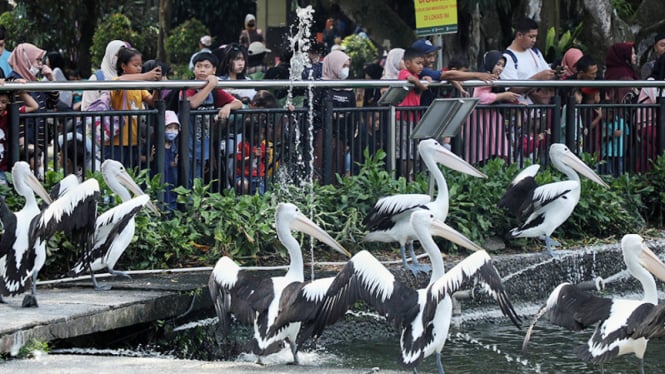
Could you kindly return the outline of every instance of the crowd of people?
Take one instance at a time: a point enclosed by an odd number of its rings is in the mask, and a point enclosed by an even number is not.
[[[415,39],[411,45],[384,51],[377,60],[367,62],[362,79],[403,80],[411,84],[408,94],[397,106],[396,156],[401,175],[412,177],[416,155],[410,135],[420,118],[422,109],[440,97],[476,97],[485,108],[475,110],[462,130],[465,158],[472,163],[481,164],[492,158],[530,157],[543,151],[554,126],[551,105],[555,96],[560,96],[564,114],[568,105],[588,104],[587,112],[575,109],[574,126],[565,123],[571,116],[561,115],[561,130],[574,129],[573,139],[580,145],[577,151],[596,151],[605,162],[602,171],[617,176],[623,173],[628,136],[633,132],[639,135],[648,159],[654,157],[655,115],[649,111],[602,110],[592,106],[607,103],[656,103],[663,90],[648,88],[639,90],[628,87],[601,89],[590,87],[567,89],[485,86],[467,90],[460,82],[470,80],[608,80],[665,79],[665,32],[655,36],[651,60],[638,73],[634,44],[629,42],[614,43],[607,51],[604,68],[589,55],[576,48],[568,49],[560,61],[549,63],[535,46],[539,25],[526,17],[516,23],[513,42],[502,51],[494,50],[484,53],[479,68],[474,72],[463,55],[455,56],[443,70],[435,66],[441,47],[424,38]],[[177,106],[169,105],[165,123],[167,183],[177,185],[178,137],[182,126],[189,126],[191,135],[187,149],[192,162],[189,178],[203,177],[215,164],[212,151],[224,152],[226,178],[239,190],[263,194],[272,152],[266,128],[276,124],[247,119],[245,125],[230,132],[221,150],[210,149],[212,128],[233,120],[234,111],[243,108],[284,108],[288,105],[311,105],[304,96],[301,103],[287,95],[286,90],[218,89],[228,80],[289,79],[289,64],[293,51],[286,51],[272,64],[267,61],[272,49],[267,48],[262,30],[258,29],[255,15],[247,14],[238,41],[214,47],[211,35],[202,35],[193,49],[189,65],[193,79],[206,82],[202,88],[177,92],[137,89],[17,93],[22,113],[51,111],[138,110],[149,108],[158,97],[169,103],[188,100],[191,112],[188,125],[176,116]],[[12,52],[4,49],[5,29],[0,26],[0,73],[7,81],[24,82],[82,79],[76,71],[65,71],[63,57],[57,52],[47,52],[30,43],[19,43]],[[342,37],[351,33],[344,18],[338,15],[328,20],[318,40],[312,40],[308,50],[309,64],[302,74],[302,79],[341,80],[350,78],[351,59],[339,42]],[[91,81],[132,80],[156,81],[169,78],[170,66],[159,60],[144,61],[142,54],[127,41],[113,40],[108,43],[99,68],[86,78]],[[355,140],[375,149],[386,146],[385,134],[380,135],[381,117],[375,112],[359,121],[338,112],[332,142],[334,171],[348,176],[363,154],[350,145]],[[152,152],[139,147],[146,132],[144,118],[131,115],[87,124],[95,127],[96,141],[104,146],[105,157],[136,165],[152,158]],[[376,107],[384,89],[331,88],[315,90],[314,99],[314,166],[320,170],[323,148],[323,120],[319,115],[324,97],[329,97],[334,108]],[[33,118],[20,122],[21,156],[37,164],[43,148],[50,144],[48,127],[45,118]],[[8,171],[7,104],[15,99],[0,94],[0,171]],[[78,135],[58,140],[60,148],[90,152],[90,140]],[[65,155],[60,159],[74,164],[65,169],[81,173],[84,163],[96,158],[86,153],[84,158]],[[449,81],[454,90],[430,87],[430,82]],[[640,166],[643,171],[650,167],[646,159]],[[450,139],[444,137],[441,142],[450,148]],[[79,144],[74,149],[66,144],[73,142]],[[354,31],[368,37],[359,27]],[[174,200],[169,188],[167,199]]]

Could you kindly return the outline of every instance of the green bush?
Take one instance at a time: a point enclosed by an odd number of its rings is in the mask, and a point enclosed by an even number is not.
[[[129,42],[133,46],[140,50],[141,46],[139,42],[139,36],[132,28],[131,21],[125,15],[118,13],[110,15],[100,23],[93,37],[93,41],[90,52],[91,54],[91,62],[93,67],[99,67],[104,56],[107,44],[113,40],[121,40]]]
[[[37,35],[37,31],[32,23],[25,14],[21,7],[18,7],[11,11],[5,12],[0,15],[0,24],[5,26],[7,33],[7,38],[5,41],[7,50],[12,50],[19,44],[25,41],[31,41],[32,44],[41,47],[41,44],[39,40],[34,40],[34,36]]]
[[[187,64],[192,54],[198,50],[198,43],[201,36],[210,34],[207,28],[202,22],[195,18],[193,18],[184,22],[171,30],[171,34],[166,38],[165,46],[170,64]]]
[[[345,52],[351,59],[350,74],[350,78],[355,79],[364,79],[364,66],[369,63],[371,63],[377,59],[378,55],[378,50],[371,40],[365,37],[360,36],[356,34],[353,34],[348,36],[343,40],[341,45],[345,48]]]

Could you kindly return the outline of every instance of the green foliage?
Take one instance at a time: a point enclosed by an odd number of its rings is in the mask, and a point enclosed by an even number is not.
[[[24,41],[30,41],[34,44],[39,46],[38,41],[33,39],[36,33],[33,22],[27,17],[22,7],[18,7],[11,11],[5,12],[0,15],[0,24],[6,27],[8,38],[5,40],[6,44],[5,48],[12,51],[16,46]]]
[[[29,342],[20,348],[17,357],[22,359],[27,358],[33,357],[34,351],[48,352],[49,350],[48,343],[34,339],[31,339]]]
[[[104,56],[107,44],[113,40],[121,40],[130,42],[132,45],[136,44],[139,38],[137,33],[132,28],[131,21],[124,15],[119,13],[115,13],[104,19],[100,24],[93,36],[93,42],[90,53],[91,53],[92,63],[93,66],[99,67]],[[135,45],[136,49],[141,46]]]
[[[202,22],[195,18],[191,18],[171,30],[171,34],[167,37],[165,45],[166,50],[169,57],[169,62],[173,64],[184,64],[188,63],[192,53],[197,50],[198,42],[202,35],[206,35],[209,34],[209,30]]]
[[[354,34],[345,37],[341,44],[345,49],[345,53],[351,58],[350,74],[350,78],[363,79],[364,77],[364,66],[375,61],[378,55],[378,51],[376,47],[370,39]]]
[[[580,22],[573,30],[566,30],[559,38],[554,27],[551,27],[548,31],[546,37],[546,46],[545,48],[546,54],[549,60],[555,60],[560,59],[567,50],[574,47],[581,47],[579,42],[577,39],[583,29],[583,23]]]
[[[635,10],[629,0],[611,0],[611,3],[616,12],[618,16],[624,20],[628,20],[632,18],[635,14]]]

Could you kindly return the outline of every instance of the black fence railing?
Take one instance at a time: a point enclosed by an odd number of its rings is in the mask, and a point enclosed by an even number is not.
[[[173,144],[178,152],[177,164],[166,155],[174,149],[165,147],[164,122],[165,102],[157,101],[154,109],[99,112],[50,112],[19,115],[17,103],[9,106],[11,161],[33,159],[36,170],[96,171],[103,160],[110,157],[120,160],[129,168],[149,169],[153,175],[163,175],[169,167],[175,176],[169,183],[190,187],[194,178],[201,178],[218,191],[234,188],[243,193],[252,193],[271,188],[276,183],[298,183],[312,176],[323,184],[335,183],[336,175],[355,175],[364,161],[365,148],[372,154],[381,149],[387,153],[386,168],[397,177],[409,177],[423,168],[417,153],[417,141],[410,139],[413,127],[426,107],[395,108],[391,107],[332,108],[330,104],[321,105],[321,113],[310,113],[307,108],[285,109],[245,109],[234,111],[229,120],[219,120],[216,110],[191,110],[187,101],[181,101],[178,114],[182,132]],[[577,104],[571,99],[563,103],[557,95],[550,105],[478,105],[457,136],[450,140],[452,150],[474,164],[479,165],[493,158],[503,158],[509,163],[523,164],[526,160],[547,163],[547,151],[551,143],[564,142],[577,153],[590,152],[601,162],[599,173],[616,175],[646,171],[651,161],[665,149],[665,101],[661,98],[657,104]],[[123,143],[105,136],[99,125],[105,117],[120,127],[117,137],[125,138]]]

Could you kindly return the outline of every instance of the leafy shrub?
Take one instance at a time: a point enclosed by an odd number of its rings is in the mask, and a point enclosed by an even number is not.
[[[166,39],[165,47],[169,58],[169,62],[173,64],[187,64],[193,52],[197,50],[198,42],[202,35],[208,35],[209,31],[203,23],[195,18],[186,21],[171,30],[171,34]]]
[[[34,36],[37,32],[31,20],[26,16],[25,11],[21,6],[17,6],[14,10],[5,12],[0,15],[0,24],[5,26],[7,33],[6,43],[5,48],[8,50],[13,50],[16,46],[24,41],[29,41],[37,46],[41,46],[40,40],[34,40]]]
[[[377,48],[370,39],[356,34],[353,34],[348,36],[343,40],[341,45],[345,48],[345,52],[351,59],[350,74],[350,78],[363,79],[364,77],[364,66],[369,63],[373,62],[377,58],[378,54]]]
[[[105,53],[106,47],[109,42],[113,40],[121,40],[129,42],[135,47],[140,50],[141,46],[138,44],[139,40],[138,34],[132,28],[131,21],[125,15],[118,13],[110,15],[100,23],[93,36],[93,42],[90,50],[92,66],[100,66]]]

